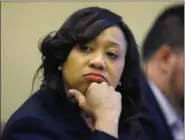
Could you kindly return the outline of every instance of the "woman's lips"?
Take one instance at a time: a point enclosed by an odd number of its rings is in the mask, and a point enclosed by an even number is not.
[[[91,75],[87,75],[86,78],[87,80],[95,82],[100,83],[105,81],[105,79],[99,76]]]
[[[89,73],[85,75],[85,76],[87,80],[99,83],[104,82],[104,81],[107,82],[106,78],[101,74],[97,73]]]

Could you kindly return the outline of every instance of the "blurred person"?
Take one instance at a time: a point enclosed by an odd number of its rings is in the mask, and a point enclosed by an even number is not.
[[[174,5],[164,10],[160,15],[155,21],[148,33],[144,41],[142,51],[143,65],[144,71],[147,81],[143,86],[143,98],[146,105],[151,112],[145,116],[151,116],[154,118],[158,133],[157,140],[184,140],[184,121],[183,123],[184,113],[184,5]]]
[[[42,55],[42,63],[37,72],[43,72],[43,80],[40,87],[11,117],[5,127],[2,138],[5,140],[118,140],[144,140],[146,137],[141,125],[137,118],[138,109],[140,102],[141,89],[139,81],[141,71],[140,66],[140,61],[136,43],[132,33],[129,28],[120,16],[106,9],[97,7],[87,7],[74,12],[64,23],[56,33],[52,33],[46,36],[41,43],[40,47],[40,51]]]

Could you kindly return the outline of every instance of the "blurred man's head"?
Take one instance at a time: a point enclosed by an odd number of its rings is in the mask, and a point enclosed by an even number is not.
[[[184,5],[177,5],[172,7],[168,8],[157,18],[144,41],[142,52],[146,75],[147,75],[149,79],[153,80],[153,81],[165,95],[169,96],[178,101],[184,97]]]

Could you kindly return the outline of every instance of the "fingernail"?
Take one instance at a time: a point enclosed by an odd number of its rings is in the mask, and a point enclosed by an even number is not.
[[[73,93],[75,92],[71,89],[67,92],[72,93]]]

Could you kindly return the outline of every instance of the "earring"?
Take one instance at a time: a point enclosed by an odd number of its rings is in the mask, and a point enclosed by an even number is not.
[[[58,66],[58,70],[60,71],[62,69],[61,66]]]
[[[118,85],[121,86],[121,82],[119,82]]]

